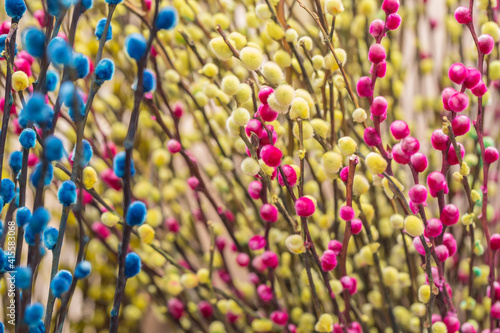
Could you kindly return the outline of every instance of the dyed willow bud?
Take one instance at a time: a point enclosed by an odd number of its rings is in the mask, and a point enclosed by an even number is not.
[[[301,216],[302,217],[306,217],[310,216],[314,213],[316,209],[315,204],[310,198],[305,197],[301,197],[296,200],[295,207],[297,215]]]
[[[43,319],[44,312],[44,308],[42,304],[37,302],[32,304],[28,305],[27,306],[24,313],[24,320],[27,325],[31,327],[36,327],[39,321]]]
[[[365,161],[367,166],[369,170],[372,174],[377,175],[382,173],[386,171],[387,165],[388,165],[386,161],[380,154],[373,152],[371,152],[366,156]]]
[[[295,97],[295,91],[292,86],[286,85],[281,85],[275,90],[274,95],[277,103],[281,105],[282,106],[287,106],[291,105]]]
[[[27,74],[22,71],[16,71],[12,76],[12,88],[16,91],[22,91],[29,87],[29,80]]]
[[[298,254],[304,253],[305,251],[304,241],[300,235],[295,234],[290,236],[286,238],[285,244],[287,248],[291,253]]]
[[[448,331],[447,326],[441,321],[437,321],[433,323],[431,329],[432,333],[447,333]]]
[[[333,16],[335,16],[343,12],[344,11],[344,7],[342,1],[340,0],[326,0],[325,3],[325,11],[329,14]]]
[[[83,174],[82,181],[86,189],[90,189],[94,187],[98,180],[97,173],[94,168],[93,168],[89,166],[83,170]]]
[[[356,86],[357,92],[360,97],[369,97],[373,96],[372,80],[369,77],[365,76],[359,79]]]
[[[494,251],[499,250],[500,248],[500,234],[496,233],[496,234],[491,235],[490,240],[490,248]]]
[[[262,64],[263,60],[263,55],[261,51],[254,47],[253,47],[248,46],[243,48],[240,52],[240,59],[244,67],[249,70],[256,70],[260,68]]]
[[[428,285],[423,285],[419,288],[418,293],[418,297],[419,301],[426,304],[429,301],[431,294],[430,286]]]
[[[497,161],[499,157],[499,153],[497,149],[494,147],[487,147],[485,150],[485,162],[489,164],[493,163]]]
[[[454,15],[457,22],[463,24],[468,24],[470,21],[471,23],[472,18],[470,10],[466,7],[462,6],[456,8]]]
[[[115,226],[120,220],[119,216],[116,215],[110,212],[104,212],[101,216],[101,220],[103,224],[111,228]]]
[[[405,218],[404,223],[405,229],[408,234],[414,237],[417,237],[423,234],[424,229],[424,225],[422,220],[415,216],[411,215],[410,215]]]
[[[491,53],[493,49],[495,42],[492,36],[491,36],[487,34],[484,34],[478,37],[478,47],[481,52],[486,55]]]
[[[234,123],[239,126],[244,126],[248,123],[250,119],[250,115],[249,111],[244,108],[239,108],[235,109],[232,113],[232,118]]]
[[[426,236],[431,237],[436,237],[440,235],[443,231],[443,223],[438,219],[434,218],[427,221],[427,223]]]
[[[236,94],[237,93],[240,82],[238,78],[234,75],[228,75],[223,78],[221,84],[221,90],[228,95],[232,96]]]
[[[69,180],[64,182],[63,182],[58,192],[58,198],[61,204],[65,206],[69,206],[74,203],[76,203],[76,185],[73,181]]]
[[[257,175],[260,170],[260,166],[258,162],[254,159],[250,157],[246,157],[243,161],[241,165],[241,169],[246,175],[253,176]]]
[[[137,275],[141,270],[141,265],[142,265],[140,257],[139,257],[136,253],[132,252],[128,254],[127,254],[125,262],[125,275],[127,278],[131,278]]]
[[[459,63],[455,63],[450,66],[448,73],[450,80],[457,84],[462,84],[466,78],[467,76],[467,72],[468,72],[466,68],[463,64]]]
[[[461,112],[465,110],[468,107],[469,103],[469,99],[466,94],[459,92],[451,96],[448,100],[448,104],[451,111],[457,112]]]
[[[139,236],[142,242],[144,242],[146,244],[152,244],[154,240],[155,236],[155,231],[151,226],[147,224],[142,224],[138,229]]]
[[[332,316],[328,314],[322,314],[319,318],[317,323],[315,324],[314,329],[315,331],[320,332],[332,332],[333,330],[333,324],[334,324]]]
[[[210,41],[209,45],[211,50],[217,58],[223,61],[226,61],[230,59],[233,55],[232,51],[231,50],[226,43],[223,38],[219,36],[219,37],[214,38]]]
[[[368,57],[370,61],[374,63],[378,63],[386,59],[386,54],[385,50],[383,46],[379,44],[373,44],[370,48],[369,50]]]
[[[339,148],[344,156],[349,156],[355,153],[357,148],[357,145],[355,141],[351,137],[345,136],[347,137],[343,137],[338,140],[338,144]]]
[[[136,201],[131,204],[130,205],[127,211],[126,218],[126,222],[131,226],[141,225],[145,221],[146,217],[147,211],[146,205],[142,202],[140,201]]]
[[[255,12],[258,18],[263,19],[261,20],[266,20],[271,18],[272,14],[267,4],[263,4],[257,4],[255,7]]]
[[[350,221],[354,219],[355,215],[354,209],[352,207],[348,206],[342,206],[339,211],[339,214],[340,218],[346,221]]]
[[[115,68],[114,62],[110,59],[106,58],[101,60],[97,66],[95,71],[96,81],[99,85],[107,81],[111,80],[114,74]]]
[[[91,274],[92,270],[92,264],[88,261],[84,260],[79,263],[78,264],[75,269],[75,278],[79,279],[83,279],[87,277]]]
[[[330,271],[334,269],[337,265],[337,259],[335,253],[331,250],[326,250],[320,258],[321,262],[322,269],[325,271]]]
[[[409,135],[410,131],[407,123],[401,120],[396,120],[390,125],[390,129],[391,133],[395,139],[399,140],[403,139]]]
[[[266,145],[261,149],[260,156],[266,165],[270,166],[271,167],[276,167],[281,163],[281,159],[283,155],[280,149],[277,148],[271,145]]]
[[[271,84],[278,84],[283,80],[284,76],[283,72],[280,66],[278,65],[274,62],[268,61],[262,66],[262,73]]]
[[[458,208],[453,204],[449,204],[445,206],[441,212],[440,217],[441,222],[445,225],[448,226],[454,225],[458,222],[460,215]]]
[[[178,21],[178,15],[177,11],[174,7],[170,6],[169,6],[162,8],[158,13],[156,20],[156,25],[159,29],[163,29],[168,30],[172,29],[177,25]]]
[[[323,155],[321,162],[326,175],[331,178],[333,178],[339,171],[342,166],[342,157],[340,154],[333,152],[328,152]]]
[[[365,110],[361,108],[356,108],[358,109],[355,109],[352,115],[354,121],[358,123],[362,123],[367,120],[367,115]]]
[[[272,119],[273,115],[276,114],[276,118],[278,112],[282,114],[284,114],[288,111],[289,107],[288,105],[283,105],[277,102],[275,93],[272,93],[267,100],[267,107],[269,107],[268,115],[268,119]],[[263,106],[265,112],[266,111],[265,106],[264,107]],[[276,119],[275,117],[273,120]]]
[[[295,97],[292,101],[289,115],[292,120],[294,120],[298,118],[305,119],[309,119],[310,115],[309,105],[308,103],[305,99],[300,97]]]

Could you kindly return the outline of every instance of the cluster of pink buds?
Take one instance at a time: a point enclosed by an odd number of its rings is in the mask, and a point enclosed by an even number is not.
[[[450,66],[448,73],[450,80],[454,83],[461,86],[460,92],[451,87],[443,88],[442,96],[443,105],[446,110],[456,112],[463,112],[469,105],[469,99],[465,92],[468,88],[475,96],[480,97],[484,95],[487,91],[487,88],[481,78],[481,73],[474,67],[467,67],[460,63],[455,63]],[[487,35],[482,36],[492,36]]]

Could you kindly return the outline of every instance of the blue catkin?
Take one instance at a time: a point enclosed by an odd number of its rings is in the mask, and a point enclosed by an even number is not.
[[[41,232],[45,229],[49,222],[51,217],[49,212],[48,211],[48,210],[43,207],[39,207],[34,211],[32,216],[29,221],[29,225],[34,233],[37,234]]]
[[[50,250],[53,250],[57,241],[58,235],[58,229],[57,229],[53,227],[48,227],[44,230],[43,235],[43,242],[45,247]]]
[[[78,114],[80,118],[78,119],[82,119],[85,115],[85,106],[84,102],[82,98],[79,94],[76,94],[76,99],[73,104],[69,107],[68,114],[70,117],[72,121],[76,122],[76,119],[75,114]]]
[[[42,304],[38,302],[37,302],[26,307],[24,315],[24,320],[26,324],[31,327],[31,326],[35,326],[39,321],[43,319],[44,312],[44,308]]]
[[[102,35],[104,32],[105,27],[107,20],[106,18],[102,18],[102,19],[98,21],[95,32],[95,36],[99,39],[101,39]],[[111,40],[113,36],[112,31],[112,27],[110,24],[108,30],[106,37],[106,41],[107,41]]]
[[[81,0],[82,9],[84,10],[88,10],[92,8],[93,6],[93,0]]]
[[[7,178],[5,178],[1,180],[0,185],[0,195],[4,203],[5,204],[9,203],[15,196],[15,185],[13,181]]]
[[[55,161],[59,160],[63,157],[64,153],[64,147],[62,141],[54,135],[51,135],[45,139],[44,144],[44,157],[49,161]]]
[[[32,214],[29,208],[24,206],[19,208],[18,207],[16,214],[16,223],[18,227],[22,227],[28,223],[32,215]]]
[[[52,280],[51,285],[50,283],[50,288],[53,295],[58,298],[64,293],[69,290],[71,283],[72,282],[68,282],[68,280],[58,274],[56,274],[56,275]]]
[[[15,151],[10,155],[9,160],[9,165],[12,170],[13,174],[16,176],[21,171],[22,165],[22,160],[23,156],[22,152],[18,151]]]
[[[153,91],[156,89],[156,77],[154,73],[151,70],[147,69],[145,71],[144,69],[143,80],[143,89],[145,93]]]
[[[25,229],[24,236],[25,242],[29,245],[34,246],[35,244],[35,238],[36,234],[35,233],[32,229],[30,225],[28,224]]]
[[[69,180],[62,183],[58,191],[58,199],[60,203],[64,206],[68,206],[76,202],[77,193],[76,192],[76,186],[74,182],[70,180]]]
[[[83,155],[82,160],[81,162],[82,166],[86,166],[90,161],[92,158],[93,154],[93,150],[91,145],[86,139],[82,140]]]
[[[24,0],[5,0],[5,9],[8,16],[17,21],[21,19],[27,8],[24,2]]]
[[[4,59],[5,58],[1,55],[5,49],[5,42],[8,35],[7,34],[4,34],[0,35],[0,59]]]
[[[73,5],[75,5],[80,1],[78,0],[59,0],[60,5],[66,8],[66,9]]]
[[[100,61],[97,66],[95,70],[96,82],[98,84],[102,84],[106,81],[110,81],[113,76],[115,70],[115,66],[113,61],[111,59],[105,58]]]
[[[3,250],[0,247],[0,268],[4,266],[6,261],[7,261],[7,257]]]
[[[21,109],[20,113],[19,111],[18,122],[20,127],[24,129],[27,127],[28,122],[27,113],[25,109]]]
[[[50,128],[52,125],[52,123],[54,115],[54,111],[49,105],[45,104],[42,110],[41,115],[41,119],[38,120],[37,123],[42,129]]]
[[[70,286],[70,285],[65,279],[61,277],[55,276],[52,281],[50,285],[50,288],[52,293],[55,297],[59,297],[65,292],[69,290]]]
[[[22,40],[24,49],[31,55],[34,57],[40,58],[43,56],[45,49],[45,35],[40,29],[33,27],[26,29],[23,33]]]
[[[0,247],[0,273],[4,273],[8,271],[12,271],[14,269],[11,269],[11,264],[9,261],[9,260],[11,257],[9,253],[10,252],[4,252]]]
[[[50,42],[47,47],[47,55],[52,63],[56,65],[64,65],[68,64],[71,60],[72,55],[72,51],[70,47],[63,38],[59,37],[54,37]]]
[[[46,105],[45,101],[45,97],[42,94],[38,93],[34,93],[31,97],[27,103],[25,108],[23,109],[26,111],[26,115],[27,119],[34,122],[38,122],[43,120],[44,116],[43,111]]]
[[[113,170],[117,177],[123,178],[125,174],[125,163],[126,153],[124,152],[119,152],[119,153],[115,155],[113,162]],[[131,168],[130,172],[131,176],[135,176],[135,171],[134,164],[133,160],[131,160]]]
[[[70,81],[67,81],[62,83],[60,87],[59,94],[61,100],[66,106],[70,106],[72,105],[74,101],[76,96],[75,97],[76,89],[74,83]]]
[[[170,6],[161,9],[158,14],[156,21],[156,25],[159,29],[163,29],[168,30],[172,29],[177,25],[178,21],[178,15],[177,11],[174,7]]]
[[[31,287],[32,269],[29,267],[18,267],[16,268],[15,277],[15,286],[20,289],[27,289]]]
[[[35,147],[36,141],[36,133],[33,129],[29,128],[25,129],[24,129],[20,135],[19,139],[21,146],[25,149],[30,149]]]
[[[29,333],[46,333],[45,326],[43,320],[39,320],[35,325],[29,328]]]
[[[0,247],[0,273],[4,273],[10,270],[9,256],[7,252],[6,254]]]
[[[34,93],[30,99],[27,103],[26,107],[21,111],[22,117],[26,119],[22,121],[32,121],[38,123],[43,129],[47,126],[51,126],[52,120],[54,113],[53,109],[45,103],[45,98],[42,94],[38,93]],[[20,126],[25,124],[21,124],[21,120],[20,119]]]
[[[4,231],[3,223],[0,223],[0,240],[3,235]]]
[[[91,274],[92,270],[92,266],[90,262],[88,261],[82,261],[76,266],[74,274],[77,279],[83,279],[87,277]]]
[[[4,59],[5,58],[1,55],[2,53],[5,49],[5,42],[8,35],[7,34],[3,34],[1,35],[0,36],[0,59]],[[15,54],[17,54],[17,42],[15,45]]]
[[[89,59],[84,55],[79,53],[75,53],[73,57],[72,62],[72,66],[75,70],[77,75],[77,78],[80,79],[85,78],[89,73],[90,67],[89,63]]]
[[[141,270],[141,259],[136,253],[132,252],[128,254],[127,254],[125,262],[125,275],[128,279],[129,278],[136,276]]]
[[[4,333],[5,331],[5,327],[3,323],[1,321],[0,324],[0,333]]]
[[[93,155],[93,149],[91,145],[88,141],[88,140],[83,139],[82,142],[82,154],[80,162],[80,167],[85,167],[90,161]],[[76,145],[74,149],[73,148],[72,160],[73,162],[76,154]]]
[[[120,4],[123,0],[105,0],[105,2],[109,4],[114,5]]]
[[[53,17],[58,17],[60,13],[60,9],[59,2],[58,0],[47,0],[47,9],[50,15],[55,16]]]
[[[5,58],[2,56],[1,55],[5,49],[5,41],[7,38],[7,34],[3,34],[1,35],[0,36],[0,59],[1,59]]]
[[[15,270],[14,261],[15,263],[15,256],[13,252],[6,252],[6,257],[7,259],[3,267],[4,272],[11,272]]]
[[[143,35],[142,35],[138,33],[133,33],[129,35],[128,35],[126,39],[125,40],[125,46],[127,54],[133,59],[137,60],[141,59],[144,54],[145,54],[147,45],[147,42]]]
[[[146,218],[147,213],[147,209],[146,206],[143,202],[139,201],[134,201],[129,207],[127,211],[126,218],[127,225],[134,226],[143,224]]]
[[[50,71],[47,71],[46,79],[46,83],[47,91],[51,92],[55,91],[59,82],[59,76],[57,72],[53,70],[48,70]]]
[[[0,197],[0,213],[1,213],[3,209],[4,203],[3,199]]]
[[[70,272],[67,270],[61,270],[57,272],[56,276],[58,276],[64,279],[70,284],[72,283],[72,279],[73,279],[71,272]]]

